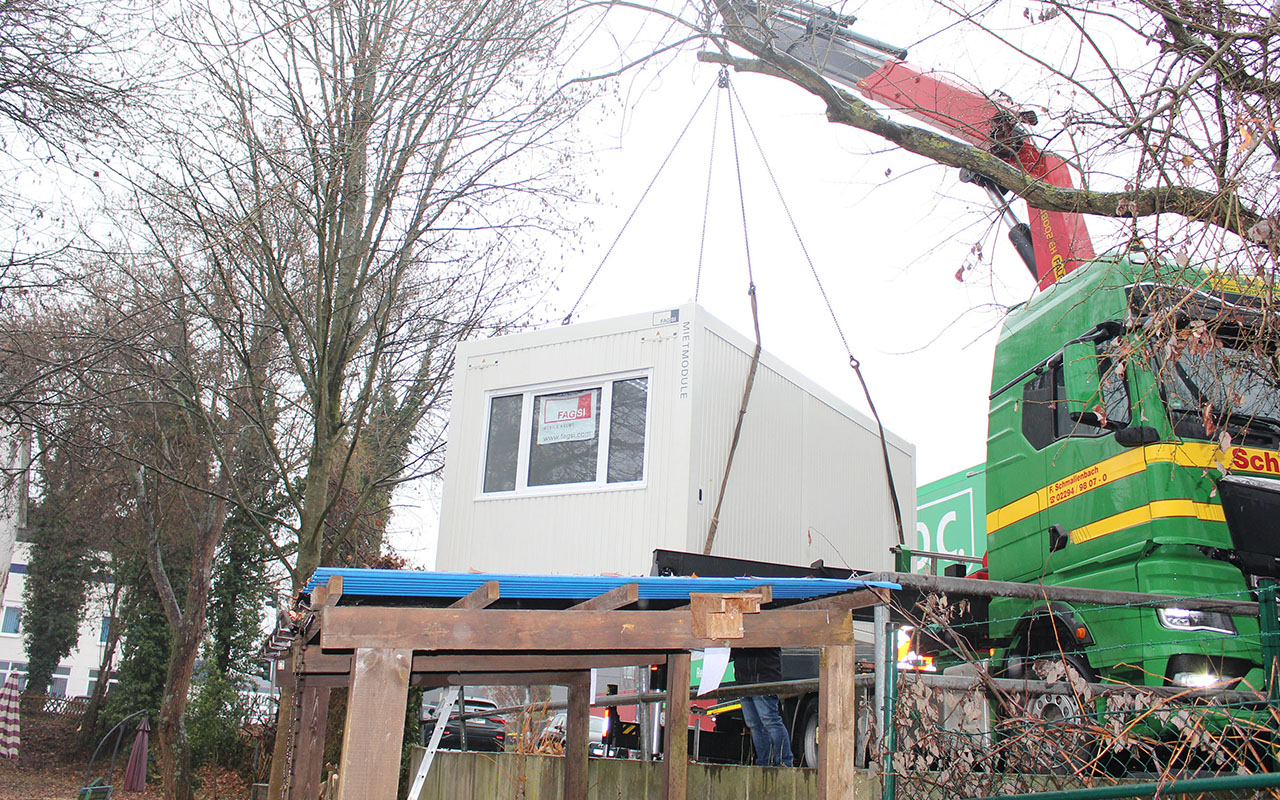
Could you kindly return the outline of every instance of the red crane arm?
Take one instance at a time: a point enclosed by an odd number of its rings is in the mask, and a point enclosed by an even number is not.
[[[933,74],[922,72],[904,61],[890,60],[854,84],[854,88],[870,100],[900,111],[989,151],[1008,163],[1049,184],[1065,188],[1075,188],[1068,164],[1060,157],[1038,149],[1021,128],[1023,121],[1016,111],[976,92],[959,87]],[[1041,290],[1096,256],[1082,214],[1036,209],[1029,206],[1031,234],[1035,252],[1035,275]]]
[[[854,19],[799,0],[769,6],[727,0],[761,47],[790,55],[829,79],[842,83],[877,103],[898,110],[987,151],[1045,183],[1065,188],[1075,188],[1070,170],[1064,159],[1036,148],[1024,125],[1033,124],[1035,117],[905,63],[906,52],[856,33],[847,27]],[[961,175],[985,188],[1010,223],[1010,237],[1042,289],[1096,256],[1081,214],[1029,208],[1031,221],[1020,224],[1008,209],[1003,190],[986,177]]]

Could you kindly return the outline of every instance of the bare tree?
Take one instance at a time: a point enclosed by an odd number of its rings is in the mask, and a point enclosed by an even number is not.
[[[383,430],[411,433],[439,399],[454,343],[489,322],[539,264],[526,231],[560,227],[552,193],[568,194],[564,185],[546,181],[560,172],[560,139],[580,100],[559,90],[550,58],[561,23],[538,4],[379,0],[349,5],[253,4],[242,20],[202,16],[203,33],[222,44],[194,50],[219,104],[211,126],[182,140],[182,173],[163,194],[164,210],[197,236],[239,313],[261,308],[285,343],[279,366],[297,379],[277,401],[286,418],[273,430],[265,430],[281,473],[305,475],[293,502],[298,522],[294,589],[300,588],[320,561],[324,518],[373,417],[389,419]],[[405,458],[394,458],[390,476],[400,474]]]
[[[99,160],[92,154],[103,145],[117,146],[126,118],[143,96],[149,61],[136,56],[155,23],[147,3],[128,0],[91,0],[81,3],[58,0],[3,0],[0,4],[0,142],[3,146],[0,168],[5,180],[0,188],[0,252],[0,307],[13,307],[16,293],[48,288],[56,282],[56,256],[71,247],[78,213],[93,190]],[[0,406],[9,399],[0,393]]]
[[[53,450],[76,455],[115,492],[84,493],[88,484],[73,472],[60,471],[75,483],[56,487],[62,495],[78,492],[99,502],[81,507],[84,516],[130,527],[161,604],[173,638],[156,729],[167,796],[183,800],[192,796],[191,761],[184,720],[197,655],[205,638],[214,554],[222,538],[230,496],[261,496],[258,437],[243,409],[264,406],[252,393],[270,385],[260,372],[251,380],[245,372],[262,364],[278,337],[249,319],[255,333],[237,341],[250,341],[250,353],[236,353],[209,315],[226,309],[225,299],[200,263],[177,263],[154,256],[148,260],[117,259],[97,264],[78,285],[83,292],[60,314],[47,307],[30,319],[31,345],[18,352],[36,352],[42,342],[49,357],[64,367],[31,386],[56,402],[33,402],[26,416]]]
[[[131,87],[107,71],[118,43],[113,40],[114,26],[103,24],[115,9],[104,5],[69,3],[58,0],[4,0],[0,8],[0,115],[27,133],[47,142],[62,144],[67,138],[80,139],[99,129],[120,123],[123,104]]]
[[[191,17],[186,34],[194,69],[212,100],[172,138],[175,169],[139,197],[151,244],[170,264],[197,259],[208,266],[227,308],[202,312],[246,359],[258,324],[280,339],[265,371],[243,370],[251,382],[273,375],[271,386],[255,382],[244,412],[252,421],[292,507],[282,518],[293,534],[280,548],[296,594],[319,564],[352,545],[376,549],[395,484],[440,468],[446,388],[455,343],[482,330],[501,327],[542,265],[541,252],[571,228],[563,207],[574,195],[566,176],[569,126],[588,95],[580,88],[565,89],[554,56],[566,22],[551,3],[381,0],[326,4],[287,0],[283,3],[252,2],[228,16],[212,8]],[[292,696],[284,691],[271,794],[278,797]]]

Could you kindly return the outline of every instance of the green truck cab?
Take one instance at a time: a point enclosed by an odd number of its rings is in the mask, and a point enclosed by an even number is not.
[[[1275,349],[1257,336],[1264,285],[1243,285],[1197,269],[1151,263],[1140,250],[1101,258],[1069,274],[1008,314],[994,358],[986,469],[987,551],[991,580],[1195,597],[1246,599],[1251,583],[1235,557],[1216,484],[1226,472],[1280,477],[1280,391]],[[1068,652],[1081,672],[1138,685],[1182,684],[1191,688],[1240,679],[1253,689],[1263,687],[1258,620],[1216,612],[1122,606],[1098,607],[997,598],[989,606],[990,639],[1006,644],[993,655],[1013,674],[1026,658]]]

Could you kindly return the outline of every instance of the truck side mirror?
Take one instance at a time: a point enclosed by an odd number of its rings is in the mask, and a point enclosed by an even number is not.
[[[1099,361],[1096,345],[1092,340],[1067,344],[1063,352],[1063,363],[1065,391],[1065,399],[1070,419],[1079,420],[1084,415],[1092,416],[1094,408],[1102,403],[1100,388]]]

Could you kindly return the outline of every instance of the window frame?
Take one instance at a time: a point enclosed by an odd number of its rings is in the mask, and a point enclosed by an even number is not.
[[[1020,427],[1024,439],[1037,451],[1067,439],[1097,439],[1132,425],[1135,411],[1132,392],[1129,383],[1129,370],[1113,374],[1112,354],[1099,352],[1098,359],[1099,385],[1102,402],[1107,403],[1105,384],[1109,375],[1115,374],[1119,381],[1118,389],[1123,396],[1126,414],[1124,419],[1109,419],[1107,425],[1099,426],[1083,420],[1070,420],[1063,410],[1067,401],[1064,389],[1064,366],[1060,352],[1022,384],[1022,396],[1020,400]],[[1029,396],[1040,392],[1047,392],[1047,400]],[[1100,352],[1102,346],[1115,340],[1109,340],[1098,345]]]
[[[23,634],[22,621],[22,615],[24,606],[20,604],[4,604],[0,609],[0,636],[7,637],[21,637]],[[16,630],[12,632],[4,631],[2,626],[5,619],[11,609],[17,614],[18,621]]]
[[[475,501],[522,497],[576,494],[643,489],[648,484],[653,398],[653,369],[647,368],[572,379],[487,390],[484,394],[479,462],[477,471]],[[600,394],[596,458],[596,477],[594,481],[529,486],[528,482],[533,433],[533,410],[535,397],[544,395],[599,390]],[[613,383],[639,378],[646,379],[645,416],[641,478],[635,481],[608,481],[608,457],[613,418]],[[484,491],[493,399],[521,395],[520,423],[518,432],[515,488],[511,490]]]

